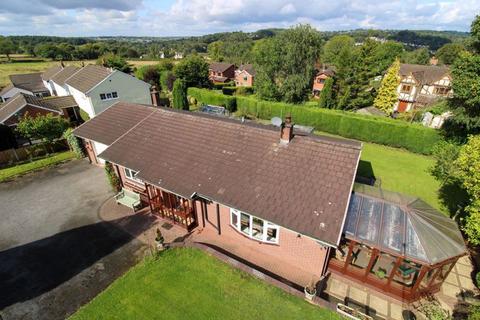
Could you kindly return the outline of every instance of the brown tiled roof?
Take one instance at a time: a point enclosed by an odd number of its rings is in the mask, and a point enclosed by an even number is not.
[[[212,80],[215,82],[218,82],[223,83],[227,81],[228,79],[229,81],[229,78],[220,76],[214,76],[213,78],[212,76]]]
[[[414,64],[401,64],[399,72],[401,76],[407,76],[412,74],[415,79],[421,84],[431,84],[437,81],[442,79],[444,76],[449,74],[449,68],[445,66],[422,65]]]
[[[51,107],[58,109],[79,106],[73,97],[74,96],[69,95],[69,96],[48,97],[42,99],[43,103],[48,105]]]
[[[28,105],[34,107],[40,107],[49,110],[53,112],[61,113],[62,111],[56,106],[47,102],[43,99],[35,96],[22,93],[17,93],[17,94],[0,106],[0,123],[2,123],[12,116],[16,112],[20,109]]]
[[[231,67],[234,66],[233,64],[229,63],[218,62],[214,62],[212,63],[211,63],[209,68],[213,71],[216,72],[224,72]]]
[[[48,92],[44,85],[41,77],[41,73],[31,73],[27,74],[14,74],[9,76],[10,80],[14,87],[20,88],[34,93],[39,92]]]
[[[65,81],[65,83],[80,91],[81,92],[86,93],[102,81],[113,72],[111,70],[102,66],[94,65],[87,65],[77,72],[72,76]]]
[[[238,70],[243,71],[245,71],[249,73],[250,75],[255,76],[256,74],[256,72],[252,64],[244,64],[239,67]]]
[[[56,65],[54,66],[53,66],[44,71],[41,76],[43,80],[47,81],[49,80],[55,75],[63,69],[64,68],[60,65]]]
[[[138,123],[153,112],[153,110],[139,105],[129,104],[122,102],[118,102],[104,111],[100,114],[83,124],[74,131],[74,134],[80,137],[107,145],[111,144]]]
[[[81,69],[75,66],[66,66],[66,67],[51,78],[51,80],[58,84],[59,85],[64,85],[66,80],[76,73],[76,72],[80,70]]]
[[[288,145],[281,145],[279,129],[260,125],[244,124],[237,121],[200,114],[161,108],[153,108],[129,105],[133,108],[144,108],[152,112],[98,156],[104,159],[138,171],[138,177],[159,187],[189,198],[195,193],[201,196],[265,219],[284,227],[333,245],[338,244],[360,154],[361,144],[353,141],[323,137],[296,135]],[[109,122],[117,117],[124,118],[123,112],[116,112],[117,108],[113,107],[89,121]]]

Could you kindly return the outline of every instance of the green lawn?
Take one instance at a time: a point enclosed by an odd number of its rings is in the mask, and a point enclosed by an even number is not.
[[[29,162],[6,168],[0,170],[0,182],[7,180],[18,175],[21,175],[33,171],[38,170],[42,168],[56,164],[63,161],[75,158],[75,154],[71,151],[67,151],[54,154],[47,157]]]
[[[83,307],[69,319],[75,320],[87,319],[220,319],[342,319],[332,311],[309,304],[302,299],[284,292],[280,289],[257,279],[222,262],[198,249],[188,248],[178,248],[163,252],[158,259],[148,258],[143,262],[134,267],[88,304]]]
[[[439,196],[440,183],[431,176],[428,170],[434,164],[434,160],[430,157],[416,154],[405,150],[369,143],[364,143],[358,173],[363,176],[368,176],[371,172],[368,163],[369,162],[374,175],[377,179],[377,181],[384,189],[419,197],[434,207],[447,214],[448,212],[441,202]]]

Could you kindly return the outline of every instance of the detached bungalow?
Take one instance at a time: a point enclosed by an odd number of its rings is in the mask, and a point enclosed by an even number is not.
[[[212,82],[217,83],[225,83],[234,80],[235,76],[235,67],[233,64],[229,63],[217,62],[215,62],[210,64],[209,69],[209,78]]]
[[[84,139],[87,146],[92,142],[103,143],[104,150],[95,154],[95,159],[103,159],[112,163],[124,189],[129,190],[118,197],[138,197],[143,205],[149,207],[152,213],[194,231],[194,239],[216,248],[220,248],[294,283],[304,286],[311,278],[318,279],[328,271],[334,272],[377,290],[406,301],[412,301],[427,293],[436,292],[458,258],[466,253],[461,235],[455,223],[420,200],[353,185],[360,157],[362,144],[354,141],[296,133],[290,118],[286,118],[279,128],[248,123],[191,112],[133,104],[117,103],[74,131],[77,136]]]
[[[5,102],[14,96],[18,93],[23,93],[40,97],[50,96],[49,90],[44,86],[42,78],[40,73],[31,73],[29,74],[15,74],[9,76],[11,84],[6,87],[0,91],[0,102]]]
[[[16,126],[20,120],[22,118],[27,114],[34,117],[38,115],[44,115],[48,114],[59,115],[74,123],[78,122],[80,119],[78,107],[72,96],[58,97],[41,98],[22,93],[18,93],[6,102],[0,105],[0,123],[9,126]]]

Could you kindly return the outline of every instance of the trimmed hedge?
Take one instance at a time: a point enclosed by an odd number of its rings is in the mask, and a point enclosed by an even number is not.
[[[411,124],[392,119],[361,115],[349,112],[277,102],[258,100],[252,97],[234,96],[225,96],[203,89],[190,88],[188,93],[203,103],[219,104],[222,99],[233,99],[238,111],[242,114],[268,120],[275,116],[283,118],[287,113],[291,113],[293,119],[296,123],[313,127],[317,130],[349,138],[386,145],[394,147],[404,148],[415,153],[430,154],[433,146],[442,139],[438,131],[418,124]]]
[[[190,87],[192,88],[188,88],[188,95],[195,98],[198,102],[208,104],[220,106],[224,106],[228,111],[232,112],[236,112],[236,98],[233,96],[227,96],[220,93],[217,93],[207,89],[202,89],[196,88]]]

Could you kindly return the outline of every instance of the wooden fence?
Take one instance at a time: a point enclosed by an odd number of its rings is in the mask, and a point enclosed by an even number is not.
[[[43,156],[47,154],[67,150],[69,148],[66,140],[60,140],[51,145],[39,144],[21,147],[16,149],[11,149],[0,151],[0,167],[9,166],[21,162],[30,161]]]

